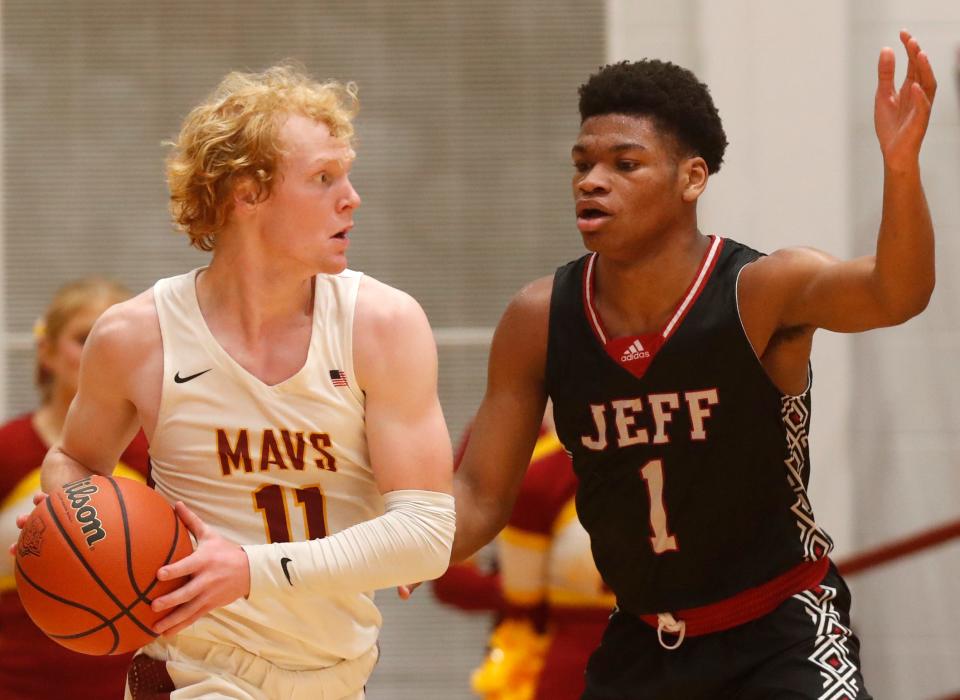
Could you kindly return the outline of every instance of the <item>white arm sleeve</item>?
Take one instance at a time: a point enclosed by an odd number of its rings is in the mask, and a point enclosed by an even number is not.
[[[438,578],[448,566],[455,528],[454,497],[445,493],[417,490],[398,490],[384,494],[385,512],[382,516],[355,525],[325,538],[299,542],[249,545],[242,546],[248,557],[250,569],[250,599],[283,591],[294,592],[299,589],[328,590],[340,593],[361,592]]]

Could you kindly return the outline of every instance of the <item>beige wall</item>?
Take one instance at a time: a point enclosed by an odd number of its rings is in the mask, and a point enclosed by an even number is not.
[[[854,539],[859,547],[871,546],[960,517],[960,404],[957,391],[960,381],[956,359],[960,353],[960,320],[956,311],[960,297],[960,115],[954,64],[960,40],[960,3],[943,0],[856,0],[851,13],[849,70],[853,76],[873,76],[878,47],[893,42],[901,26],[917,34],[937,71],[940,85],[931,124],[921,156],[925,186],[937,232],[937,289],[925,314],[904,326],[855,337],[854,409],[850,423],[857,497],[853,502]],[[932,698],[960,691],[960,583],[960,541],[852,580],[865,659],[880,698]],[[872,79],[851,79],[851,196],[856,248],[868,246],[879,218],[880,161],[871,122]]]

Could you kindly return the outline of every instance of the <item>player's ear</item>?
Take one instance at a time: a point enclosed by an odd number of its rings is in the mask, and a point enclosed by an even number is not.
[[[682,198],[684,202],[694,203],[705,190],[709,175],[708,167],[704,159],[698,155],[681,160],[679,170]]]
[[[251,210],[261,201],[262,197],[259,185],[250,176],[241,176],[235,180],[232,189],[232,198],[235,210],[239,212]]]

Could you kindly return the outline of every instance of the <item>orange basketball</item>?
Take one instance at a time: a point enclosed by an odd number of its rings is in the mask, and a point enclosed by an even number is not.
[[[23,527],[17,545],[15,574],[18,593],[29,616],[51,639],[72,650],[93,655],[121,654],[141,647],[156,636],[150,628],[161,615],[153,612],[149,603],[186,582],[185,578],[160,583],[155,577],[158,569],[193,552],[187,528],[162,496],[149,487],[133,480],[95,475],[71,483],[54,492],[34,509]]]

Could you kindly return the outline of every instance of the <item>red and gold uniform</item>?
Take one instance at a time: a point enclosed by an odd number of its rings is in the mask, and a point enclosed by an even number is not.
[[[81,686],[83,697],[107,700],[123,697],[125,677],[131,655],[99,657],[87,656],[70,651],[46,637],[32,622],[21,605],[14,583],[12,556],[0,554],[0,700],[60,700],[76,696]],[[5,546],[18,538],[15,516],[32,511],[32,496],[40,490],[40,465],[48,449],[32,425],[32,413],[17,418],[0,427],[0,533]],[[123,454],[114,474],[144,481],[148,468],[147,442],[140,432]]]
[[[577,481],[569,458],[555,434],[544,429],[538,441],[509,522],[496,541],[499,573],[484,575],[469,564],[454,567],[434,585],[439,599],[466,609],[480,609],[479,600],[505,618],[494,634],[490,644],[503,652],[492,654],[474,677],[474,687],[491,699],[578,700],[584,689],[584,670],[590,655],[598,645],[616,600],[603,582],[593,562],[589,538],[578,519],[574,504]],[[521,618],[531,621],[527,629],[539,628],[546,634],[543,643],[516,624]],[[528,681],[530,668],[539,668],[526,691],[516,687]],[[496,691],[492,687],[502,682],[509,686]]]

